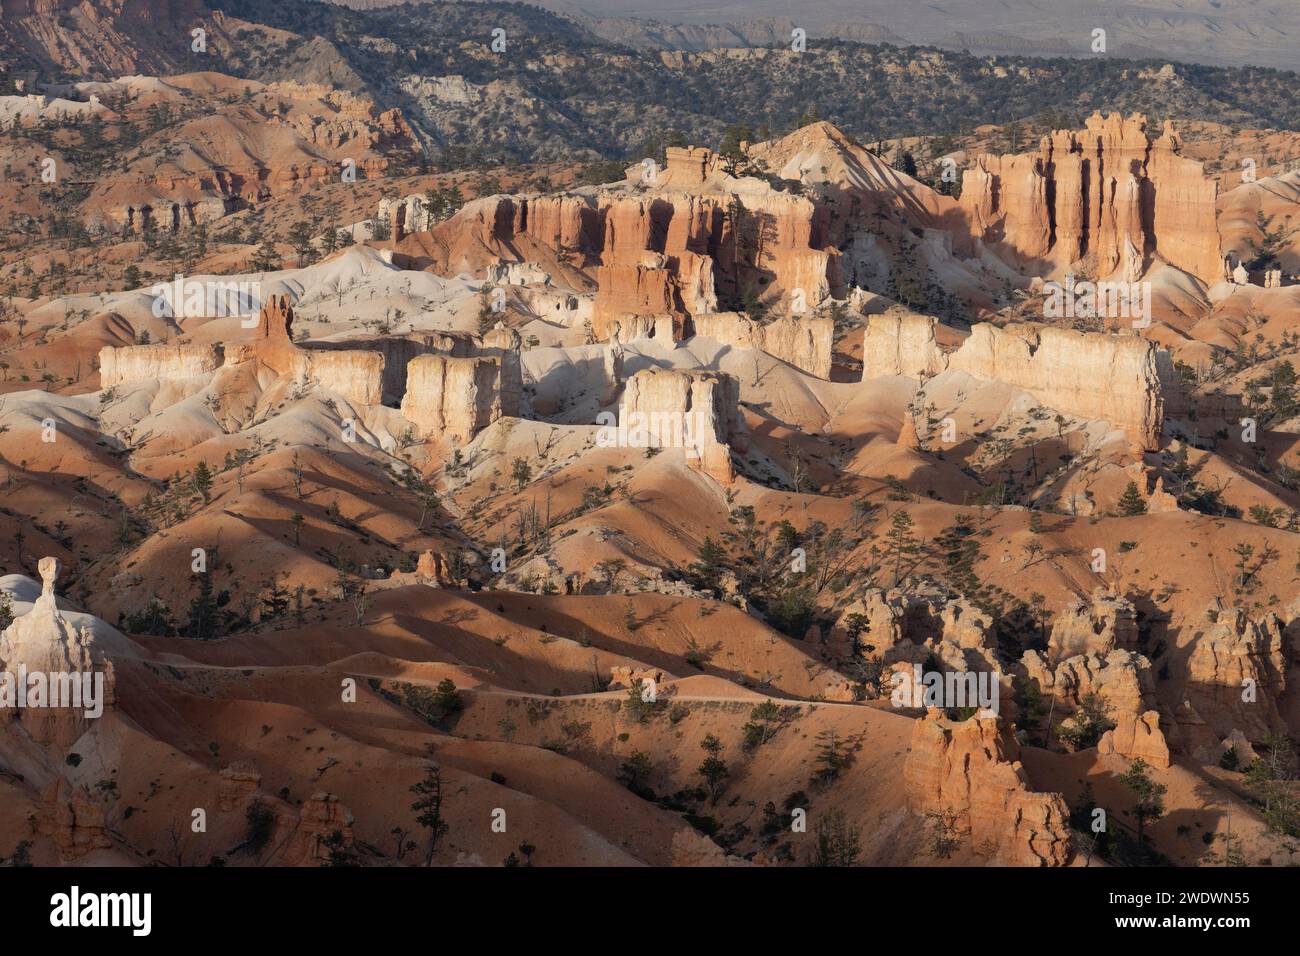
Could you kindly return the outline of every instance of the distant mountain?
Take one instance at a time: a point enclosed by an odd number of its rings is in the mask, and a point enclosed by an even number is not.
[[[183,68],[191,53],[190,28],[201,25],[208,12],[202,0],[16,0],[0,0],[0,64],[10,70],[60,71],[79,76],[168,71]]]
[[[593,17],[580,11],[561,11],[594,34],[608,40],[640,49],[659,49],[697,52],[725,48],[769,47],[790,45],[793,31],[801,25],[788,18],[761,18],[717,24],[672,23],[648,18]],[[810,38],[831,37],[859,42],[907,45],[907,41],[887,28],[872,23],[846,23],[808,31]]]
[[[1106,54],[1131,59],[1159,58],[1183,62],[1230,66],[1249,64],[1284,69],[1300,68],[1300,5],[1291,0],[949,0],[906,2],[902,0],[806,0],[796,5],[782,0],[531,0],[537,5],[573,18],[601,37],[636,47],[700,51],[729,46],[760,46],[789,42],[789,25],[804,27],[810,37],[930,46],[981,53],[1039,56],[1093,56],[1093,30],[1106,30]],[[405,0],[321,0],[361,10],[392,6]]]
[[[210,69],[264,81],[307,80],[367,93],[383,108],[400,107],[418,136],[448,162],[594,160],[653,155],[671,140],[717,145],[731,126],[746,138],[776,136],[817,119],[827,119],[865,143],[900,136],[958,134],[982,125],[1033,120],[1033,131],[1076,124],[1096,109],[1263,128],[1300,129],[1300,76],[1256,67],[1226,68],[1102,57],[987,56],[948,50],[810,38],[806,52],[793,52],[784,39],[770,46],[672,52],[663,48],[671,41],[707,44],[723,38],[708,31],[658,34],[642,23],[621,41],[596,34],[609,23],[559,15],[525,3],[430,3],[357,10],[315,0],[208,0],[211,11],[177,0],[169,8],[181,16],[142,16],[143,0],[85,0],[101,5],[102,21],[83,18],[84,5],[59,10],[41,21],[41,30],[0,32],[0,58],[16,69],[33,60],[49,74],[100,75],[107,73]],[[774,20],[748,27],[747,42],[784,36],[791,21]],[[197,23],[209,31],[209,54],[191,55],[188,31]],[[494,30],[505,30],[507,51],[491,51]],[[35,42],[57,25],[57,42]],[[100,48],[91,42],[98,34],[115,38]]]
[[[580,9],[586,17],[644,18],[683,26],[794,17],[813,35],[855,39],[834,29],[839,24],[852,21],[875,23],[912,43],[983,53],[1019,52],[1028,55],[1092,55],[1093,30],[1105,29],[1108,55],[1130,58],[1158,57],[1177,61],[1229,66],[1248,64],[1295,70],[1300,64],[1300,4],[1275,0],[937,0],[933,2],[901,2],[897,0],[805,0],[796,6],[785,0],[610,0],[537,0],[542,6],[568,14]]]
[[[297,44],[327,41],[382,105],[399,107],[424,138],[442,149],[502,161],[643,156],[670,139],[717,145],[728,127],[744,123],[755,135],[781,134],[814,119],[827,119],[864,142],[906,135],[956,133],[983,124],[1001,124],[1051,114],[1059,125],[1072,125],[1096,109],[1144,112],[1151,118],[1202,119],[1257,127],[1300,128],[1300,76],[1251,67],[1232,69],[1103,58],[980,56],[962,52],[810,38],[806,52],[796,54],[785,41],[771,47],[665,52],[639,32],[636,45],[598,36],[589,20],[559,16],[525,3],[433,3],[359,10],[308,0],[285,0],[269,6],[256,0],[209,0],[229,15],[300,35]],[[283,78],[284,66],[271,54],[258,54],[267,79]],[[509,47],[499,55],[489,48],[492,31],[505,30]],[[250,53],[242,47],[230,69],[250,68]],[[789,21],[768,28],[783,32]]]

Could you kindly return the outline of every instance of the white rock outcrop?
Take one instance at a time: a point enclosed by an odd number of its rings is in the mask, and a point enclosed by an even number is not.
[[[1043,405],[1079,418],[1104,420],[1124,430],[1130,441],[1145,450],[1157,450],[1164,420],[1164,390],[1160,374],[1159,348],[1152,342],[1139,336],[1080,332],[1028,324],[999,327],[984,323],[975,325],[966,341],[953,352],[944,353],[935,339],[935,320],[922,316],[871,316],[864,335],[864,380],[890,376],[921,377],[945,372],[964,372],[975,379],[999,382],[1030,394]]]

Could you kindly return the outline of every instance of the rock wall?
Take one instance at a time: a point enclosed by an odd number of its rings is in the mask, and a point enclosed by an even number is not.
[[[829,379],[832,361],[834,323],[830,318],[805,316],[780,318],[764,326],[738,313],[711,313],[693,316],[689,325],[695,334],[708,337],[735,348],[759,349],[818,378]]]
[[[630,342],[642,338],[653,338],[663,343],[670,343],[676,340],[682,326],[680,318],[671,314],[649,315],[639,315],[627,314],[609,321],[607,326],[608,340],[611,345]]]
[[[1157,450],[1164,421],[1164,388],[1159,372],[1159,350],[1155,343],[1140,337],[1080,332],[1026,324],[999,327],[984,323],[974,326],[968,339],[956,351],[944,354],[934,339],[934,320],[923,317],[872,317],[864,335],[864,379],[895,375],[916,375],[944,370],[965,372],[978,379],[1000,382],[1029,393],[1044,405],[1071,416],[1104,420],[1124,430],[1132,443],[1148,451]]]
[[[637,373],[627,380],[620,408],[620,427],[639,448],[641,440],[650,445],[677,444],[686,449],[689,461],[719,483],[729,483],[735,478],[731,462],[731,449],[746,450],[747,438],[738,410],[739,384],[734,378],[723,373],[659,368],[652,368]],[[644,438],[638,438],[638,428],[650,430]]]
[[[1180,142],[1167,121],[1161,136],[1151,139],[1143,115],[1096,114],[1087,119],[1084,131],[1056,131],[1043,138],[1036,152],[1004,156],[981,155],[964,174],[960,203],[967,216],[973,235],[1004,254],[1018,269],[1040,275],[1059,273],[1083,262],[1091,276],[1135,281],[1156,257],[1210,284],[1221,279],[1222,267],[1216,216],[1217,180],[1205,176],[1200,162],[1180,156]]]
[[[446,437],[463,443],[468,442],[483,429],[503,416],[501,384],[502,364],[500,358],[480,357],[457,357],[430,353],[412,360],[407,367],[407,390],[401,404],[401,412],[424,437]]]
[[[351,348],[334,345],[317,348],[304,348],[293,341],[293,309],[287,296],[272,296],[261,308],[253,341],[227,350],[227,364],[257,361],[281,375],[288,376],[301,383],[312,383],[341,395],[351,403],[365,405],[379,405],[389,396],[392,375],[386,375],[386,360],[384,352],[371,348]]]
[[[716,159],[706,150],[670,149],[667,168],[634,192],[625,187],[607,188],[579,196],[498,196],[469,203],[452,219],[435,227],[425,250],[435,269],[445,274],[492,269],[503,262],[547,260],[546,269],[582,268],[585,283],[594,278],[597,289],[592,312],[593,329],[600,340],[608,338],[615,324],[633,317],[672,315],[675,339],[684,337],[686,317],[717,312],[719,297],[737,300],[749,294],[782,312],[813,310],[830,294],[835,249],[825,240],[828,212],[796,193],[778,191],[760,179],[735,179],[718,171]]]
[[[936,323],[933,318],[922,315],[876,315],[869,317],[864,333],[863,358],[863,379],[896,376],[919,378],[936,374],[945,368],[947,360],[936,339]]]
[[[679,288],[674,273],[669,269],[666,257],[652,252],[643,252],[634,263],[598,266],[596,273],[599,289],[593,307],[593,331],[599,340],[608,340],[616,322],[629,318],[667,315],[672,321],[672,340],[678,341],[685,337],[685,312],[680,306]]]
[[[523,379],[521,355],[522,339],[518,332],[499,323],[496,327],[485,333],[478,342],[474,352],[475,356],[482,356],[496,359],[500,363],[499,396],[501,416],[516,417],[522,415],[523,393]]]
[[[311,350],[303,349],[295,356],[292,373],[299,382],[312,382],[323,388],[340,394],[351,403],[365,405],[380,405],[384,397],[385,358],[380,352],[364,350]]]
[[[118,347],[106,346],[99,353],[101,388],[109,388],[120,384],[154,379],[163,380],[183,379],[209,374],[221,366],[224,356],[222,347],[218,345],[196,345],[176,346],[159,344],[151,345]]]
[[[1185,699],[1194,712],[1221,738],[1238,729],[1254,743],[1261,742],[1271,733],[1288,731],[1278,705],[1285,691],[1288,666],[1286,641],[1280,621],[1272,613],[1253,620],[1244,609],[1231,608],[1219,611],[1199,630],[1186,663]]]
[[[1048,655],[1055,660],[1091,653],[1107,654],[1116,649],[1136,650],[1139,638],[1135,607],[1126,598],[1097,588],[1089,600],[1077,598],[1071,602],[1054,618],[1048,647]]]
[[[902,772],[910,808],[919,813],[955,811],[960,832],[968,834],[974,850],[992,849],[996,861],[1010,866],[1060,866],[1068,862],[1071,852],[1067,807],[1061,794],[1032,792],[1020,761],[1015,741],[1000,733],[997,720],[973,718],[956,723],[947,720],[937,709],[915,722],[910,749]]]

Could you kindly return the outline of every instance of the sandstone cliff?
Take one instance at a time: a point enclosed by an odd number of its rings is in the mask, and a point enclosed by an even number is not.
[[[880,315],[869,317],[864,333],[863,354],[863,379],[893,376],[916,378],[927,377],[944,370],[948,361],[936,339],[936,322],[932,317],[921,315]]]
[[[1056,131],[1042,139],[1037,152],[1004,156],[982,155],[964,172],[961,202],[974,236],[1005,255],[1017,269],[1036,275],[1058,274],[1082,266],[1092,277],[1137,281],[1155,257],[1195,276],[1208,285],[1221,279],[1222,265],[1216,219],[1217,181],[1204,175],[1201,163],[1180,156],[1180,142],[1169,123],[1155,140],[1147,133],[1145,117],[1096,114],[1087,119],[1084,131]]]
[[[738,313],[711,313],[692,316],[690,325],[695,334],[708,337],[736,348],[759,349],[810,374],[827,380],[830,376],[833,346],[834,324],[830,318],[805,316],[780,318],[764,326]]]
[[[426,437],[447,437],[463,443],[472,440],[477,433],[502,416],[502,364],[500,359],[487,357],[465,358],[433,354],[418,357],[409,363],[407,371],[407,390],[401,404],[402,414]]]
[[[730,454],[733,445],[742,452],[747,446],[745,431],[738,410],[739,386],[735,379],[723,373],[654,368],[639,372],[628,379],[620,407],[620,432],[625,431],[634,447],[683,447],[693,464],[716,481],[730,483],[734,476]]]
[[[1033,395],[1042,404],[1069,415],[1107,421],[1124,430],[1131,442],[1146,450],[1157,450],[1164,421],[1164,384],[1159,373],[1159,346],[1141,337],[1079,332],[1027,324],[999,327],[984,323],[975,325],[966,341],[955,351],[945,354],[934,339],[935,320],[919,317],[872,316],[864,334],[864,379],[897,375],[926,375],[945,370],[965,372],[977,379],[1000,382]]]
[[[357,350],[301,350],[294,358],[291,373],[298,382],[311,382],[341,395],[351,403],[363,405],[378,405],[382,402],[385,359],[380,352]]]
[[[220,345],[199,345],[175,346],[159,344],[153,345],[118,347],[106,346],[99,353],[101,388],[110,388],[120,384],[154,379],[165,380],[183,379],[209,374],[221,366],[225,355]]]

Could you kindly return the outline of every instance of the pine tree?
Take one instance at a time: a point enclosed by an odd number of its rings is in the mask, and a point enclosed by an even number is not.
[[[211,470],[205,461],[201,460],[196,467],[191,478],[191,486],[195,492],[201,495],[205,503],[209,503],[213,480]]]
[[[849,823],[842,810],[833,808],[818,823],[815,829],[816,843],[813,865],[820,867],[846,867],[854,864],[861,852],[860,829]]]
[[[894,563],[893,586],[897,586],[904,575],[903,568],[906,560],[921,553],[921,547],[912,532],[914,525],[913,518],[905,511],[900,509],[891,516],[890,528],[885,536],[887,547],[887,553]]]
[[[835,730],[829,729],[818,734],[819,743],[815,762],[818,768],[813,780],[827,783],[837,778],[841,771],[848,765],[848,755],[841,748],[841,742]]]
[[[288,609],[290,605],[289,593],[274,574],[266,583],[267,592],[262,598],[262,606],[259,621],[271,621],[281,617]]]
[[[272,271],[278,268],[281,260],[273,242],[266,240],[256,251],[251,262],[252,270],[256,272]]]
[[[1295,761],[1290,740],[1284,734],[1271,734],[1265,741],[1261,756],[1252,763],[1246,774],[1247,785],[1262,805],[1264,819],[1270,830],[1289,837],[1300,837],[1300,798],[1294,792]]]
[[[701,743],[701,747],[708,755],[696,771],[704,779],[709,795],[711,803],[716,803],[722,791],[724,782],[730,772],[728,766],[721,757],[722,746],[720,741],[714,734],[708,734]]]
[[[727,554],[724,548],[713,540],[707,535],[697,551],[698,561],[692,563],[688,568],[694,586],[699,589],[711,592],[716,596],[720,590],[721,577],[724,570]]]
[[[1141,515],[1147,513],[1147,505],[1135,482],[1129,481],[1118,503],[1119,512],[1121,516],[1130,517]]]
[[[188,615],[187,634],[191,639],[206,640],[215,638],[218,612],[218,606],[214,596],[210,573],[196,574],[199,592],[190,604]]]
[[[431,866],[438,842],[450,828],[441,815],[442,791],[441,771],[437,764],[429,763],[426,768],[425,777],[409,788],[418,798],[411,806],[411,810],[417,813],[416,822],[429,831],[429,842],[426,854],[425,866]]]
[[[480,303],[477,320],[477,327],[479,335],[484,335],[493,328],[498,319],[498,315],[493,308],[486,286],[480,296]]]
[[[1120,778],[1120,782],[1133,793],[1136,799],[1132,812],[1138,823],[1138,834],[1139,846],[1143,843],[1146,822],[1159,819],[1165,812],[1163,797],[1167,791],[1167,787],[1152,780],[1149,775],[1150,766],[1141,758],[1137,758]]]

